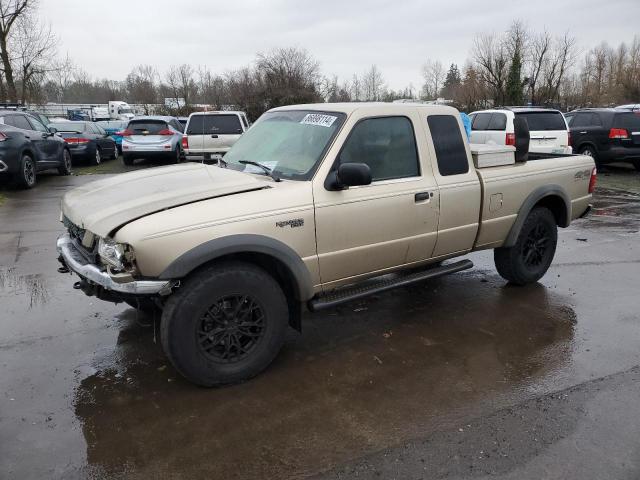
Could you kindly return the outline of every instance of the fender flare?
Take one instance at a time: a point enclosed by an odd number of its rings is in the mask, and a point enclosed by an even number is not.
[[[176,279],[183,278],[195,269],[208,262],[227,255],[242,253],[256,253],[266,255],[275,259],[285,266],[291,275],[296,292],[296,299],[306,301],[313,297],[313,282],[306,266],[298,254],[290,247],[282,242],[266,236],[251,234],[237,234],[211,240],[197,246],[181,255],[165,268],[158,278],[163,279]]]
[[[546,197],[555,196],[559,197],[563,200],[565,209],[565,221],[559,224],[560,227],[567,227],[571,220],[571,201],[570,197],[564,188],[559,185],[552,184],[542,186],[537,188],[526,198],[518,212],[516,219],[509,232],[502,247],[511,247],[515,245],[517,239],[521,229],[528,215],[538,202]]]

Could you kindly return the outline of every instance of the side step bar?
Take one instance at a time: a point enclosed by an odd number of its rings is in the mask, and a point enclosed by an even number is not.
[[[450,264],[430,268],[416,272],[399,276],[388,280],[383,280],[364,286],[356,286],[324,295],[313,299],[308,302],[308,307],[310,311],[315,312],[333,307],[354,300],[403,286],[446,275],[468,269],[473,267],[473,262],[467,259]]]

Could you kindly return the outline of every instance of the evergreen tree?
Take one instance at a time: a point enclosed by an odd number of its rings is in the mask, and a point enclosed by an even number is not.
[[[522,64],[522,59],[520,51],[520,48],[516,48],[514,51],[508,73],[506,85],[506,96],[505,100],[508,105],[521,105],[523,100]]]

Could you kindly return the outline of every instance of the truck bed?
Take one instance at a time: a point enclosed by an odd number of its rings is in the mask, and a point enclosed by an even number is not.
[[[512,227],[521,208],[525,208],[528,197],[542,191],[554,191],[561,200],[564,192],[564,199],[570,203],[569,221],[579,217],[588,207],[590,197],[588,190],[593,161],[591,157],[578,155],[550,155],[542,153],[530,153],[528,162],[518,162],[512,165],[476,169],[480,181],[482,193],[482,201],[478,234],[473,249],[493,248],[502,246]]]

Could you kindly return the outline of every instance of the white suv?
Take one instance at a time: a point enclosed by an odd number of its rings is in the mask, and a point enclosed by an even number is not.
[[[572,154],[570,131],[564,117],[560,111],[553,109],[530,107],[505,107],[505,108],[477,111],[470,114],[472,121],[472,128],[470,143],[505,145],[515,145],[514,120],[516,116],[526,119],[530,130],[530,144],[529,151],[538,153],[561,154]]]
[[[188,159],[200,158],[217,160],[222,157],[249,127],[248,121],[245,113],[238,111],[215,111],[211,112],[193,112],[188,119],[182,141],[183,148]]]

